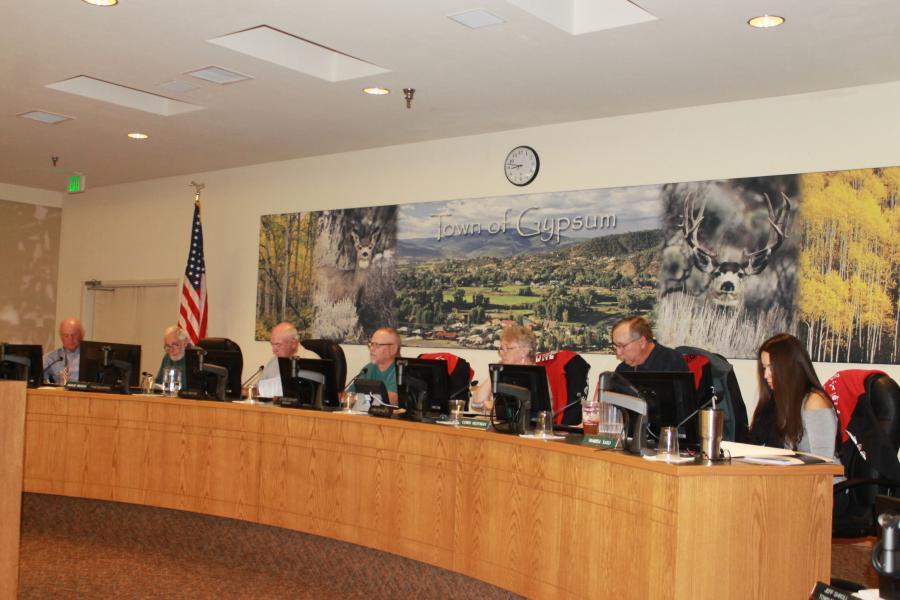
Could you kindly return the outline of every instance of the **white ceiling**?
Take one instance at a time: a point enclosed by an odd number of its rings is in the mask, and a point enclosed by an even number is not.
[[[96,8],[77,0],[3,1],[0,14],[5,25],[0,44],[0,182],[62,191],[72,171],[86,173],[90,187],[329,153],[586,119],[900,80],[900,0],[635,0],[658,20],[573,36],[504,0],[142,0],[123,0],[114,8]],[[264,24],[389,70],[384,74],[331,82],[230,50],[207,40]],[[166,117],[95,100],[45,87],[80,74],[207,108]],[[220,87],[182,74],[212,64],[250,75],[253,79]],[[508,20],[505,24],[470,30],[446,16],[480,7]],[[776,29],[756,30],[746,26],[747,18],[764,13],[783,15],[788,23]],[[35,108],[74,117],[54,126],[15,116]],[[158,86],[175,78],[201,85],[193,91],[172,94]],[[376,83],[394,90],[389,96],[368,97],[359,89]],[[402,87],[417,88],[412,110],[406,110]],[[151,139],[139,143],[124,137],[130,130],[148,133]],[[623,0],[578,0],[599,3]],[[60,156],[54,168],[50,156]]]

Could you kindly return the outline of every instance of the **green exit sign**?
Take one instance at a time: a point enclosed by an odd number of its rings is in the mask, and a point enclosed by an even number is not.
[[[86,187],[86,177],[81,174],[74,174],[69,176],[68,193],[80,193],[85,191]]]

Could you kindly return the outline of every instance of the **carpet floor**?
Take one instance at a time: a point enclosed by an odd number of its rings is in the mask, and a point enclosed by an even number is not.
[[[519,596],[469,577],[394,555],[326,538],[236,520],[133,505],[37,494],[24,494],[18,599],[161,599],[214,598],[218,600],[285,599],[311,600],[328,599],[511,599]]]

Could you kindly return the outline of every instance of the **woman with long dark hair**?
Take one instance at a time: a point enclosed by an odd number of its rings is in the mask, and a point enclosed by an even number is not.
[[[751,437],[755,443],[770,446],[787,448],[835,459],[838,421],[834,407],[815,373],[809,354],[797,338],[788,334],[780,333],[763,342],[758,352],[758,374],[759,398],[751,427]]]

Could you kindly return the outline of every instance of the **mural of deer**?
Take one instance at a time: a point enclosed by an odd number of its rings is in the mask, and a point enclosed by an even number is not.
[[[738,181],[738,185],[731,182],[704,182],[700,184],[675,184],[669,190],[668,239],[662,253],[661,273],[662,295],[680,292],[707,299],[714,306],[730,309],[745,307],[764,310],[771,306],[777,290],[791,296],[794,277],[794,264],[783,257],[773,271],[772,260],[786,242],[792,205],[790,197],[781,190],[753,188]],[[772,197],[779,197],[776,205]]]
[[[698,238],[698,231],[704,218],[705,203],[695,210],[692,194],[685,196],[682,226],[683,239],[690,249],[695,268],[709,275],[708,296],[715,305],[734,308],[742,302],[744,289],[742,280],[746,277],[760,274],[768,265],[770,257],[782,244],[785,238],[785,226],[791,205],[788,197],[782,193],[783,202],[776,214],[768,194],[764,194],[768,211],[768,221],[775,238],[770,238],[764,248],[748,252],[745,247],[742,252],[743,256],[740,262],[720,259],[718,253],[706,247]]]

